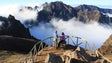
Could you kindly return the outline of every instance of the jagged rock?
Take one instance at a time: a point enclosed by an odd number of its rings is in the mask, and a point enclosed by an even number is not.
[[[61,57],[62,56],[57,55],[53,53],[49,53],[46,58],[45,61],[45,63],[64,63]]]
[[[28,29],[24,27],[24,25],[19,22],[21,21],[16,20],[14,16],[10,15],[9,16],[8,18],[2,17],[0,17],[0,22],[2,22],[2,24],[0,26],[0,35],[8,35],[17,37],[30,38],[31,38],[30,34]]]
[[[53,18],[60,18],[64,20],[67,20],[72,18],[77,15],[77,10],[76,10],[72,7],[63,3],[64,2],[57,1],[55,2],[51,2],[49,5],[48,3],[44,6],[43,10],[38,13],[38,15],[37,20],[40,21],[48,22]]]
[[[90,61],[94,61],[98,59],[98,58],[90,55],[90,53],[87,53],[83,48],[79,47],[78,47],[73,51],[69,51],[71,50],[65,51],[65,53],[63,55],[65,62],[66,63],[71,63],[77,61],[79,63],[80,62],[85,63],[89,63]]]
[[[67,51],[65,51],[63,55],[65,63],[72,63],[70,61],[74,58],[75,58],[74,52],[69,50]]]
[[[86,9],[84,10],[80,10],[77,15],[78,20],[84,22],[84,23],[88,23],[92,21],[99,21],[100,16],[100,12],[97,10],[93,10],[89,11]]]

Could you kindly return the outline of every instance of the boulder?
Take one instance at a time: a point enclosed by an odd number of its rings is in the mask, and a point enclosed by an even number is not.
[[[45,61],[45,63],[64,63],[61,56],[59,55],[57,55],[53,53],[49,53],[46,58]]]

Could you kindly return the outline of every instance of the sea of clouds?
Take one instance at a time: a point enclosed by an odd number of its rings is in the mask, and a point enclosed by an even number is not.
[[[80,41],[84,43],[85,39],[90,45],[94,45],[93,44],[97,47],[95,48],[99,48],[112,33],[112,28],[105,28],[105,27],[101,25],[96,22],[94,22],[86,24],[83,23],[78,21],[77,20],[76,22],[74,17],[73,19],[71,19],[67,21],[60,20],[56,19],[52,19],[50,23],[42,24],[38,25],[40,26],[35,26],[30,29],[31,35],[32,35],[37,38],[42,40],[48,37],[53,36],[53,35],[56,30],[58,31],[58,35],[61,35],[62,32],[66,33],[64,34],[67,35],[71,36],[74,41],[75,42],[76,42],[76,38],[74,37],[81,37]],[[72,40],[71,43],[72,45]]]
[[[94,44],[98,49],[101,46],[112,33],[112,29],[111,27],[109,28],[106,27],[106,24],[105,26],[101,25],[96,22],[94,22],[86,24],[82,23],[78,21],[77,22],[75,18],[74,18],[67,21],[65,21],[54,18],[54,19],[51,20],[50,23],[41,23],[37,26],[34,26],[29,29],[30,30],[30,34],[35,37],[42,40],[48,37],[53,36],[54,32],[57,30],[59,35],[61,35],[62,31],[63,32],[67,35],[72,36],[74,42],[76,42],[76,38],[75,37],[77,36],[83,38],[79,40],[81,41],[79,42],[84,42],[85,39],[89,44]],[[14,15],[16,19],[21,21],[21,23],[25,23],[23,22],[27,20],[32,20],[32,18],[35,22],[36,17],[37,19],[38,13],[40,11],[42,10],[42,7],[37,10],[40,10],[38,11],[36,10],[31,11],[31,10],[26,9],[22,9],[24,10],[20,12],[20,9],[24,8],[24,6],[16,5],[7,5],[9,6],[5,5],[7,6],[0,6],[0,16],[8,17],[9,14],[13,15],[13,17]],[[45,42],[48,44],[51,44],[49,43]],[[1,21],[0,24],[2,25]],[[72,40],[71,43],[69,44],[72,44]]]

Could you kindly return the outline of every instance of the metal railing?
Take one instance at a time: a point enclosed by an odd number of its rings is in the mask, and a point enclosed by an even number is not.
[[[41,41],[38,41],[33,47],[27,55],[24,60],[23,60],[19,63],[33,63],[37,60],[36,59],[35,60],[36,56],[40,55],[40,54],[43,50],[43,49],[48,46],[44,45],[43,41],[44,42],[48,42],[52,44],[53,46],[53,40],[52,42],[53,37],[51,36],[52,37],[48,37]],[[79,39],[83,39],[81,37],[77,37],[66,35],[67,36],[66,40],[67,44],[71,44],[69,43],[72,42],[74,46],[78,46],[82,44],[86,45],[84,46],[86,50],[88,45],[89,49],[90,47],[90,46],[87,40],[83,40],[83,42],[79,42]],[[111,63],[112,63],[112,62],[101,54],[96,48],[94,44],[91,46],[91,47],[94,52],[98,51],[97,52],[97,53],[94,54],[98,56],[99,55],[104,59]],[[37,46],[39,46],[38,50],[37,47]],[[75,37],[76,41],[74,39]]]

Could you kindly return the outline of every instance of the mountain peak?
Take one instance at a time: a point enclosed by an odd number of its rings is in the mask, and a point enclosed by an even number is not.
[[[65,20],[65,21],[74,17],[75,15],[76,17],[77,12],[74,8],[70,6],[63,3],[64,2],[57,1],[55,2],[51,2],[50,4],[46,3],[43,8],[43,10],[38,13],[38,18],[36,19],[40,21],[44,21],[48,22],[53,18],[57,18]]]
[[[58,1],[55,2],[47,3],[44,4],[43,10],[42,10],[38,13],[38,17],[37,18],[38,22],[47,22],[52,21],[50,20],[54,18],[63,19],[64,21],[68,21],[70,19],[75,17],[76,19],[84,23],[88,23],[92,21],[95,21],[99,23],[108,24],[111,22],[111,18],[109,16],[107,17],[104,15],[107,13],[112,14],[112,9],[103,9],[96,6],[90,5],[88,5],[84,4],[74,8],[74,7],[71,6],[63,3],[64,2]],[[107,19],[105,21],[102,19]]]
[[[0,28],[0,35],[8,35],[16,37],[20,37],[29,38],[31,37],[28,29],[27,29],[23,26],[24,25],[19,22],[21,21],[16,20],[14,16],[10,15],[9,14],[8,18],[2,17],[0,17],[0,22],[3,22],[2,26]]]
[[[75,8],[77,8],[83,10],[88,9],[88,11],[97,10],[99,9],[99,7],[91,5],[84,4],[82,5],[81,5]]]

